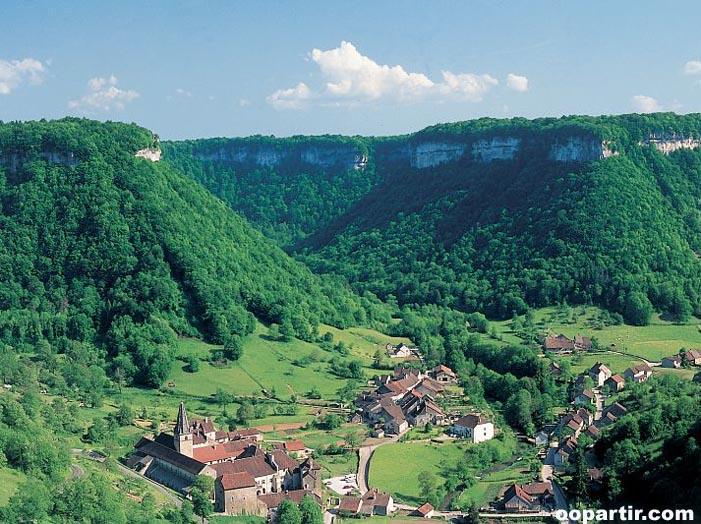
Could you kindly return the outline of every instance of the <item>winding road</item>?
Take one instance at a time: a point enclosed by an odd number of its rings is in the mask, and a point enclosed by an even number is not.
[[[360,447],[358,450],[359,461],[358,459],[358,467],[356,475],[357,484],[361,493],[366,493],[369,489],[368,481],[369,475],[370,461],[375,450],[381,446],[392,443],[398,442],[400,436],[397,435],[383,441],[367,446]]]

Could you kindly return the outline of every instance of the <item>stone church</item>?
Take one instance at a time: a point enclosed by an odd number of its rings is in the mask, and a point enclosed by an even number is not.
[[[208,475],[215,480],[214,502],[217,512],[234,515],[243,514],[268,516],[285,497],[297,501],[308,494],[320,503],[322,485],[321,468],[310,456],[300,462],[289,455],[282,449],[265,449],[261,433],[255,430],[217,431],[211,419],[189,419],[184,403],[181,402],[173,435],[162,433],[154,438],[143,437],[135,446],[134,451],[128,461],[128,465],[144,476],[188,496],[192,484],[198,475]]]

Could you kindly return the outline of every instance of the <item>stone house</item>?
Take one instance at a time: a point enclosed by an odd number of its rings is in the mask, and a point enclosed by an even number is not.
[[[453,423],[452,429],[452,433],[460,437],[466,438],[470,440],[474,443],[486,442],[494,437],[494,427],[493,423],[488,421],[480,414],[470,414],[460,418]]]

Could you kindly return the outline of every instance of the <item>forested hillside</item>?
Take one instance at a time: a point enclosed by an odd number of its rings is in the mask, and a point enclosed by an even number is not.
[[[108,370],[123,382],[160,386],[173,359],[175,335],[192,335],[223,344],[232,336],[252,332],[255,317],[280,324],[290,334],[309,339],[320,321],[342,327],[371,320],[374,308],[379,316],[385,312],[369,299],[356,297],[344,285],[319,279],[194,182],[170,166],[135,157],[135,151],[155,146],[151,132],[133,125],[70,119],[0,125],[0,341],[18,352],[33,352],[38,344],[47,344],[45,351],[65,353],[64,370],[45,370],[44,383],[65,382],[90,392]],[[14,384],[11,374],[23,371],[9,355],[3,366],[4,380]]]
[[[411,136],[381,139],[317,138],[328,143],[351,144],[368,158],[363,166],[346,166],[340,153],[336,164],[315,165],[279,156],[261,166],[252,155],[229,154],[247,148],[245,139],[172,143],[166,147],[166,160],[188,167],[188,172],[296,254],[316,272],[342,274],[360,291],[368,290],[399,303],[436,304],[503,318],[531,307],[563,302],[599,304],[623,314],[630,323],[645,324],[653,308],[680,320],[701,312],[700,212],[701,186],[701,156],[697,148],[701,125],[700,115],[657,114],[529,120],[482,120],[433,126]],[[279,139],[257,137],[255,148],[277,151],[300,147],[301,138]]]
[[[378,177],[372,164],[364,163],[362,169],[357,168],[368,155],[368,147],[364,139],[334,136],[330,137],[296,137],[282,141],[261,137],[253,137],[246,139],[207,139],[163,143],[164,156],[184,173],[198,181],[257,225],[265,235],[276,240],[285,247],[291,247],[311,234],[316,232],[349,209],[351,205],[378,183]],[[281,165],[276,164],[276,157],[285,157]],[[309,153],[303,157],[300,153],[301,149]],[[344,155],[342,160],[335,155]]]

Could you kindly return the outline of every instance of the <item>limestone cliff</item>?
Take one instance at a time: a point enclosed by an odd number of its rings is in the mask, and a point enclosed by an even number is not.
[[[324,169],[335,167],[339,167],[343,169],[364,169],[368,160],[367,154],[358,147],[350,145],[306,144],[283,147],[276,144],[265,144],[249,143],[245,140],[238,140],[234,139],[216,147],[200,148],[196,146],[193,149],[193,156],[205,160],[252,165],[262,167],[273,167],[285,164],[299,164],[312,166]]]
[[[660,135],[650,134],[639,144],[655,148],[663,154],[669,154],[682,149],[697,149],[701,147],[701,139],[693,137],[673,134],[671,135]]]

